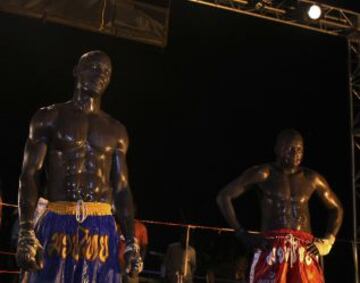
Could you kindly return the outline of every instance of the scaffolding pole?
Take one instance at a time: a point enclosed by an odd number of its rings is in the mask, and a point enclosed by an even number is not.
[[[352,183],[353,205],[353,253],[355,277],[355,283],[359,283],[358,249],[357,243],[358,241],[360,228],[358,220],[359,212],[358,204],[360,197],[360,163],[359,159],[360,155],[360,36],[356,35],[355,37],[348,37],[348,55],[349,59],[348,64],[349,70],[350,116],[351,146],[351,171]]]

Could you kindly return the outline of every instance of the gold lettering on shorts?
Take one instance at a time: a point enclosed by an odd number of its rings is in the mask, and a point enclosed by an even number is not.
[[[86,246],[85,257],[86,260],[91,261],[95,260],[98,256],[99,252],[99,235],[96,234],[91,237],[89,237],[89,240]],[[101,261],[101,257],[99,257],[100,259]]]
[[[105,262],[109,255],[109,248],[108,244],[109,240],[109,236],[107,235],[103,236],[100,236],[100,246],[99,257],[100,261]]]
[[[56,233],[52,235],[50,242],[48,245],[48,255],[51,256],[55,253],[55,254],[59,255],[60,253],[59,245],[58,243],[59,239],[59,235],[60,234]]]
[[[79,254],[80,254],[80,250],[79,239],[78,234],[75,234],[71,236],[72,247],[71,254],[71,255],[75,261],[78,261],[80,257]]]
[[[102,262],[104,262],[108,259],[109,255],[109,236],[96,234],[91,235],[89,229],[82,229],[83,235],[80,241],[78,233],[70,235],[63,233],[54,233],[52,236],[50,241],[47,246],[47,252],[49,256],[55,255],[60,257],[60,258],[64,259],[70,256],[76,261],[80,259],[85,259],[88,261],[94,261],[98,259]]]

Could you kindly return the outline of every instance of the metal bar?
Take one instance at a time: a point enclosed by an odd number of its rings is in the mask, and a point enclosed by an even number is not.
[[[353,11],[345,9],[338,7],[331,6],[326,4],[319,3],[315,1],[305,0],[298,0],[299,3],[314,4],[319,5],[320,7],[332,9],[340,10],[346,13],[356,16],[360,15],[359,14]]]
[[[255,3],[247,2],[244,0],[188,0],[187,1],[211,7],[234,12],[280,23],[305,29],[324,33],[336,36],[347,36],[346,33],[350,33],[356,31],[360,32],[360,14],[344,9],[322,4],[319,4],[313,1],[303,0],[298,1],[300,3],[299,11],[307,5],[316,4],[320,5],[324,12],[323,11],[324,16],[318,20],[312,20],[304,18],[299,18],[289,13],[288,8],[295,8],[286,5],[286,3],[281,3],[276,6],[265,6],[260,9],[256,9]],[[248,4],[243,6],[243,1]]]
[[[357,48],[359,43],[348,40],[348,70],[349,82],[350,116],[350,126],[351,140],[350,144],[351,148],[351,172],[352,184],[353,206],[353,242],[352,246],[353,250],[354,268],[354,277],[355,283],[359,283],[359,279],[358,252],[357,244],[358,236],[358,232],[357,209],[357,199],[358,199],[356,186],[355,173],[356,169],[355,156],[355,138],[353,134],[353,131],[355,127],[354,122],[355,113],[354,112],[354,106],[353,83],[352,76],[353,66],[352,68],[353,57],[352,48]]]
[[[187,276],[188,271],[187,269],[188,253],[189,251],[190,229],[192,227],[188,226],[187,225],[186,231],[185,248],[185,252],[183,264],[183,270],[184,274],[183,275],[184,277]]]
[[[0,12],[8,13],[42,20],[45,22],[49,22],[63,25],[78,29],[109,35],[115,36],[148,44],[161,47],[165,47],[168,39],[163,37],[167,35],[168,26],[164,26],[164,35],[159,35],[146,34],[135,26],[129,26],[125,28],[115,26],[113,20],[111,22],[113,26],[110,28],[104,28],[104,23],[98,22],[99,25],[84,23],[77,21],[68,20],[60,16],[50,15],[46,14],[46,9],[36,12],[29,10],[19,5],[6,5],[0,4]],[[140,9],[150,9],[152,11],[164,14],[164,18],[165,24],[168,24],[168,19],[170,11],[169,8],[153,6],[147,3],[134,1],[135,6]],[[107,4],[107,0],[103,0],[103,5]],[[102,13],[104,13],[106,8],[104,5],[103,8]]]
[[[263,19],[269,20],[274,22],[283,23],[293,26],[298,27],[309,30],[316,31],[335,36],[339,36],[341,35],[336,32],[335,32],[315,27],[309,25],[301,24],[288,20],[288,21],[272,17],[273,16],[268,16],[253,12],[252,12],[245,10],[236,9],[221,5],[213,3],[211,3],[205,0],[189,0],[187,1],[191,2],[208,6],[221,9],[230,11],[247,15]]]
[[[320,24],[324,24],[326,25],[335,27],[339,28],[348,29],[352,27],[351,25],[341,24],[341,23],[329,21],[324,19],[325,20],[321,19],[318,21]]]
[[[328,20],[341,22],[345,24],[347,24],[345,23],[351,24],[351,22],[349,22],[345,19],[341,19],[335,16],[327,14],[324,14],[324,19],[328,19]]]

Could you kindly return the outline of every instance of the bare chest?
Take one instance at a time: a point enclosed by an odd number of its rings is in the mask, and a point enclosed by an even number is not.
[[[310,177],[306,176],[303,172],[301,172],[294,174],[287,174],[280,172],[273,172],[267,182],[262,185],[262,190],[263,194],[266,199],[270,199],[276,201],[280,201],[300,203],[306,203],[310,198],[314,190],[314,188]]]
[[[71,112],[69,113],[64,113],[58,120],[53,130],[52,139],[51,144],[52,148],[63,152],[75,150],[81,150],[107,152],[112,152],[116,146],[116,137],[113,129],[107,120],[94,114],[76,113]]]

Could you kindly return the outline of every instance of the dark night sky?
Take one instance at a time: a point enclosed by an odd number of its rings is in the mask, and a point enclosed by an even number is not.
[[[272,160],[274,139],[280,129],[292,127],[302,132],[305,139],[305,154],[304,165],[318,171],[325,176],[345,206],[345,219],[339,238],[346,240],[351,239],[351,200],[349,120],[346,40],[277,24],[179,1],[173,1],[171,18],[169,44],[165,50],[128,41],[11,15],[0,14],[0,69],[2,92],[0,99],[2,109],[0,123],[2,131],[0,156],[5,200],[14,203],[16,199],[17,183],[30,117],[39,107],[67,100],[72,96],[72,67],[83,52],[99,48],[107,52],[113,60],[114,70],[111,85],[103,102],[103,109],[127,125],[131,142],[128,157],[131,184],[141,218],[219,226],[226,226],[216,207],[215,197],[220,188],[236,177],[247,167]],[[335,275],[343,274],[343,282],[352,282],[351,245],[345,242],[337,242],[333,253],[325,259],[327,282],[339,282]],[[237,203],[240,221],[250,229],[258,229],[259,207],[255,205],[256,195],[250,193]],[[326,214],[316,199],[312,203],[314,233],[323,232]],[[162,244],[154,243],[154,248],[163,249],[170,240],[165,239]],[[345,6],[355,9],[355,2],[346,1]],[[149,227],[155,236],[160,233],[157,227]],[[201,232],[195,238],[201,240]]]

